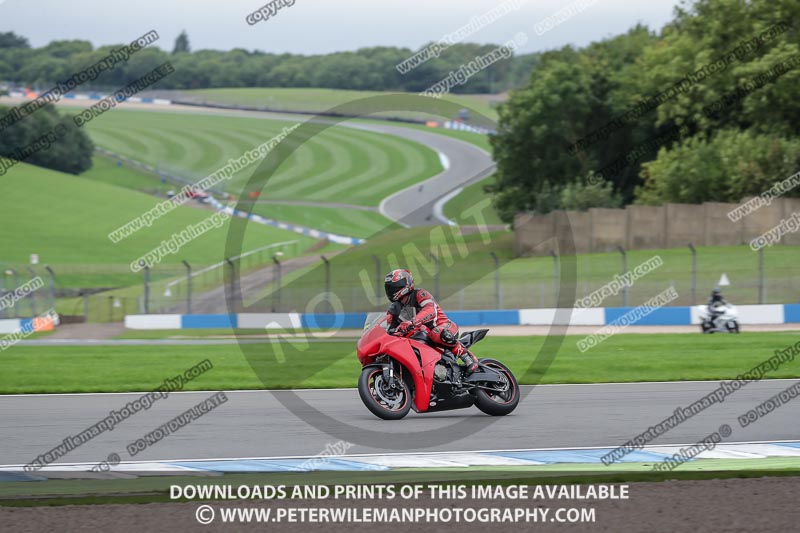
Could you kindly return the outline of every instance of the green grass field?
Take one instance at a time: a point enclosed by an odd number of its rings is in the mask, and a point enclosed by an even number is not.
[[[260,203],[254,206],[253,213],[278,220],[292,223],[324,231],[362,238],[367,238],[382,231],[397,229],[401,227],[376,211],[331,207],[329,207]]]
[[[413,93],[390,93],[374,91],[365,91],[307,88],[224,88],[220,89],[203,89],[180,92],[182,97],[199,102],[262,107],[277,110],[288,110],[314,113],[327,111],[344,104],[365,98],[382,95],[399,94],[415,94]],[[489,104],[489,100],[498,98],[484,95],[455,95],[449,94],[442,97],[442,100],[469,108],[493,120],[497,119],[496,110]],[[425,113],[388,110],[377,115],[410,118],[421,120],[436,120],[441,121],[456,117],[433,115]]]
[[[228,390],[232,389],[354,387],[360,372],[354,341],[332,342],[311,342],[294,350],[285,340],[282,349],[287,361],[281,364],[276,360],[274,344],[247,345],[247,351],[260,353],[252,368],[238,345],[172,346],[15,346],[5,351],[0,361],[0,393],[88,392],[146,391],[208,357],[214,367],[188,385],[189,390]],[[586,383],[731,379],[772,356],[774,351],[796,342],[796,333],[782,333],[744,333],[740,335],[716,336],[661,334],[616,335],[583,354],[575,347],[581,336],[566,336],[540,383]],[[475,347],[474,351],[480,357],[493,356],[508,364],[521,383],[531,383],[532,376],[526,375],[544,342],[546,337],[489,337]],[[786,363],[767,377],[772,378],[800,378],[800,360]]]
[[[489,195],[483,190],[484,186],[494,181],[494,177],[489,177],[465,187],[464,190],[444,205],[444,214],[450,219],[460,224],[474,224],[474,220],[470,220],[463,215],[471,208],[489,197]],[[485,210],[484,215],[487,224],[494,225],[498,225],[503,224],[495,210],[490,207]]]
[[[130,263],[189,225],[199,223],[214,213],[210,210],[181,206],[159,219],[149,228],[145,228],[115,244],[107,237],[110,232],[155,206],[160,199],[124,188],[81,177],[55,172],[21,163],[8,172],[0,183],[0,226],[15,230],[0,232],[0,245],[3,261],[13,264],[27,264],[31,253],[39,253],[41,264],[51,264],[56,272],[58,287],[117,287],[141,282],[141,274],[133,274],[129,268]],[[183,246],[177,253],[164,257],[160,265],[153,268],[154,280],[163,272],[167,275],[174,275],[172,268],[183,269],[179,261],[186,259],[197,267],[218,262],[224,258],[228,224],[245,224],[237,219],[225,223]],[[311,245],[315,240],[292,232],[249,223],[246,230],[243,251],[254,249],[273,242],[298,240],[300,250]]]
[[[381,199],[396,191],[441,172],[441,165],[435,152],[419,144],[393,136],[342,128],[322,128],[311,124],[310,129],[322,131],[301,144],[297,138],[293,143],[298,148],[281,165],[262,190],[262,197],[290,200],[337,202],[365,205],[378,205]],[[225,165],[230,158],[238,158],[247,151],[271,139],[292,123],[254,118],[162,112],[149,112],[120,110],[91,122],[87,127],[94,142],[104,148],[166,170],[176,170],[198,180]],[[254,163],[234,175],[226,186],[226,192],[238,195],[246,181],[258,166]]]
[[[82,173],[80,177],[141,192],[147,194],[165,197],[169,190],[175,190],[179,187],[172,183],[163,183],[157,175],[147,173],[115,159],[96,153],[92,160],[92,168]]]

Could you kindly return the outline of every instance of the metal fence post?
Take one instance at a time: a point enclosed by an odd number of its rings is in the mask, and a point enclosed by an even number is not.
[[[559,307],[559,294],[560,282],[559,261],[558,256],[554,250],[551,250],[551,254],[554,260],[554,293],[555,303],[554,307],[557,308]]]
[[[5,271],[5,275],[14,275],[14,285],[11,289],[12,292],[19,287],[19,275],[16,269],[10,268]],[[19,309],[18,302],[14,302],[13,308],[14,314],[14,318],[19,318]]]
[[[273,255],[273,261],[275,266],[274,271],[275,295],[273,299],[273,305],[272,312],[276,312],[280,309],[281,305],[281,280],[282,276],[281,269],[281,263],[279,259],[282,254],[279,252]]]
[[[759,299],[759,304],[765,304],[764,269],[764,264],[763,247],[760,247],[758,251],[758,277]]]
[[[187,309],[187,314],[191,314],[192,285],[192,268],[190,264],[186,260],[182,260],[183,265],[186,267],[187,273],[187,297],[186,301]]]
[[[45,268],[49,274],[50,278],[50,285],[49,289],[50,297],[50,308],[55,310],[55,274],[52,268],[48,265],[46,265]]]
[[[32,317],[36,317],[37,315],[36,307],[35,302],[35,295],[32,290],[28,295],[30,308]],[[31,279],[37,278],[37,274],[29,267],[25,268],[29,273],[31,275]]]
[[[434,296],[437,301],[439,298],[439,276],[440,272],[439,261],[437,257],[433,254],[429,253],[430,258],[434,261],[435,265],[434,282],[435,280]]]
[[[0,296],[4,295],[7,291],[7,289],[5,285],[5,275],[1,276],[0,277]],[[2,309],[0,309],[0,316],[4,315],[9,316],[10,316],[10,309],[6,308]]]
[[[625,249],[621,246],[617,246],[618,251],[622,254],[622,264],[623,286],[623,307],[628,307],[628,285],[626,280],[624,276],[627,271],[627,255]]]
[[[325,285],[326,299],[328,299],[330,294],[331,268],[330,265],[330,261],[322,254],[321,258],[324,263],[325,267]]]
[[[229,283],[230,299],[233,303],[233,309],[229,309],[229,312],[236,313],[236,305],[235,282],[235,266],[233,262],[229,258],[225,258],[225,262],[227,263],[230,268],[230,279]]]
[[[374,262],[376,266],[376,277],[377,281],[376,290],[376,298],[379,303],[382,297],[381,290],[381,286],[383,282],[383,275],[381,269],[381,260],[377,255],[373,254],[372,257]]]
[[[113,303],[114,297],[109,295],[108,299],[109,305],[109,322],[113,322]]]
[[[144,314],[149,314],[150,287],[149,285],[150,277],[150,267],[144,264]]]
[[[501,306],[500,290],[499,269],[499,259],[495,252],[491,251],[489,254],[494,262],[495,269],[494,273],[495,303],[495,308],[500,310]]]
[[[687,244],[692,254],[692,261],[691,274],[692,278],[691,285],[691,299],[692,307],[696,305],[697,278],[697,253],[695,248],[692,243]]]

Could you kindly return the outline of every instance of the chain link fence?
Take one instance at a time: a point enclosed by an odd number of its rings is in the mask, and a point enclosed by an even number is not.
[[[753,253],[744,247],[697,249],[652,251],[644,250],[577,257],[575,276],[567,275],[560,256],[517,259],[494,270],[495,257],[491,253],[477,254],[451,265],[432,257],[423,265],[402,265],[375,255],[372,261],[355,267],[332,258],[325,266],[321,258],[311,267],[289,272],[283,264],[282,253],[295,257],[297,241],[269,245],[215,265],[167,264],[134,275],[127,265],[0,265],[0,318],[36,316],[53,307],[61,314],[80,321],[102,322],[119,321],[127,314],[269,312],[359,312],[386,309],[386,300],[383,291],[383,274],[394,268],[411,267],[418,284],[434,294],[446,310],[508,309],[556,307],[560,294],[575,294],[576,302],[595,294],[589,306],[600,307],[638,306],[671,286],[679,296],[671,305],[704,304],[712,288],[720,285],[726,299],[735,304],[776,304],[800,302],[800,247],[779,246]],[[234,308],[229,308],[226,295],[239,288],[239,275],[265,268],[264,285],[247,287],[242,295],[236,295]],[[641,275],[626,279],[625,274],[658,257],[661,264]],[[36,290],[23,294],[18,289],[38,277],[42,283]],[[81,289],[89,279],[95,283],[93,289]],[[475,280],[475,272],[490,273]]]

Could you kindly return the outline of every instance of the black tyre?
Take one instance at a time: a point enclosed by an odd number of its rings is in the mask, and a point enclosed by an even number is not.
[[[394,386],[390,386],[384,378],[382,369],[378,367],[369,367],[362,370],[358,383],[358,390],[362,401],[369,410],[378,417],[387,420],[399,420],[405,417],[411,409],[411,395],[408,385],[401,379],[395,378]]]
[[[482,366],[490,368],[499,372],[502,377],[501,381],[480,383],[488,387],[506,389],[502,392],[498,392],[490,391],[479,388],[475,388],[475,405],[484,413],[494,416],[504,416],[510,414],[517,406],[519,402],[520,396],[519,386],[512,372],[503,364],[497,360],[489,359],[482,359],[479,361]]]

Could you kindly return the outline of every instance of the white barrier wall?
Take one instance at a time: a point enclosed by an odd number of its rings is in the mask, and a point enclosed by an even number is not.
[[[238,328],[263,329],[297,329],[301,328],[301,319],[299,313],[244,313],[238,315]]]
[[[605,312],[604,308],[567,309],[544,308],[542,309],[523,309],[519,310],[519,325],[548,325],[552,324],[557,325],[581,325],[585,326],[594,325],[600,326],[605,324]]]
[[[165,314],[163,315],[129,315],[125,316],[124,324],[126,328],[131,329],[153,330],[154,329],[182,329],[182,315],[178,314]]]
[[[781,324],[785,323],[785,306],[782,304],[768,304],[766,305],[739,305],[735,306],[739,316],[738,320],[741,325],[756,324]],[[698,326],[701,322],[699,316],[699,310],[701,306],[693,306],[691,309],[691,323]]]
[[[4,319],[0,321],[0,334],[5,334],[17,332],[21,329],[21,319]]]

